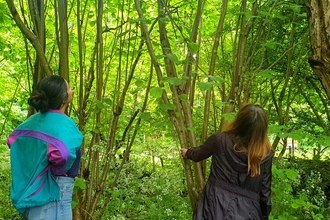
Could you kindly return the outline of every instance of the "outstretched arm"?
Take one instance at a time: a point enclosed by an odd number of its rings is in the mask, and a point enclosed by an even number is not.
[[[187,158],[194,161],[194,162],[198,162],[203,160],[209,157],[213,154],[214,148],[216,147],[217,143],[217,139],[215,135],[213,134],[201,145],[199,147],[195,147],[187,149],[181,149],[180,152],[183,158]]]

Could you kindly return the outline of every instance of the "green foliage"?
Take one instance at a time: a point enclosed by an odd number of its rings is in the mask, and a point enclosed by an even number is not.
[[[10,192],[11,176],[10,166],[9,155],[9,151],[8,147],[5,143],[5,141],[6,137],[2,136],[0,141],[0,189],[1,187],[0,194],[0,219],[11,219],[16,220],[20,219],[20,217],[18,213],[12,204],[9,196]]]
[[[181,164],[180,158],[174,148],[164,147],[174,143],[169,140],[163,140],[155,139],[147,145],[136,150],[131,154],[129,163],[125,164],[124,169],[120,176],[119,183],[110,191],[111,197],[103,219],[190,219],[192,214],[186,187],[184,173]],[[272,199],[273,207],[270,219],[296,220],[305,219],[326,219],[330,217],[329,202],[325,197],[324,191],[330,182],[329,169],[329,162],[298,160],[300,161],[282,162],[275,162],[273,169],[272,189],[273,193]],[[2,144],[0,150],[0,187],[2,187],[0,202],[0,219],[19,219],[19,215],[13,207],[9,198],[10,176],[9,153],[8,148]],[[82,178],[77,178],[75,183],[74,194],[79,189],[84,190],[86,187],[86,183]],[[78,202],[75,198],[72,203],[74,207]],[[5,140],[4,136],[2,142],[3,144]],[[100,205],[105,202],[101,201]]]
[[[293,219],[320,219],[329,218],[329,202],[326,198],[324,192],[325,188],[320,188],[320,183],[322,183],[322,179],[317,170],[317,169],[306,171],[304,168],[291,165],[295,163],[282,163],[284,162],[273,165],[273,173],[272,188],[273,194],[272,199],[273,207],[270,218],[271,220],[276,219],[290,220]],[[307,160],[298,164],[310,164]]]
[[[152,155],[137,155],[130,158],[130,162],[126,164],[121,176],[120,181],[117,185],[111,192],[112,196],[106,214],[104,215],[104,219],[162,219],[187,219],[191,218],[191,210],[186,190],[185,179],[184,174],[182,169],[176,169],[180,164],[179,157],[175,158],[163,156],[153,158],[159,161],[155,163],[152,160]],[[163,168],[159,160],[161,158],[164,161]]]
[[[73,195],[76,195],[79,189],[80,190],[85,190],[86,188],[86,184],[84,179],[76,177],[78,178],[75,179],[73,193],[72,205],[72,209],[74,209],[79,202],[79,200]]]

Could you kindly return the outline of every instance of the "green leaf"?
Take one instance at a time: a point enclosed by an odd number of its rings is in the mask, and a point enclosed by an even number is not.
[[[273,166],[272,171],[273,175],[277,177],[281,180],[286,180],[287,178],[283,171],[284,170],[278,169],[277,168]]]
[[[192,71],[191,74],[192,77],[199,75],[199,72],[195,71]]]
[[[95,103],[97,107],[97,108],[102,109],[104,108],[104,104],[100,101],[98,99]]]
[[[314,209],[319,210],[321,208],[317,206],[309,202],[308,201],[308,206],[314,208]]]
[[[113,94],[116,95],[120,95],[122,93],[118,90],[113,90]]]
[[[277,134],[282,132],[282,128],[283,129],[286,127],[282,125],[271,124],[273,125],[269,125],[269,133],[272,134]]]
[[[104,98],[103,101],[105,103],[108,105],[112,105],[112,100],[108,98]]]
[[[160,17],[159,20],[160,22],[164,22],[165,23],[169,21],[169,18],[165,17]]]
[[[237,113],[232,112],[231,113],[227,113],[223,114],[223,118],[228,121],[231,121],[235,118],[236,114]]]
[[[292,192],[293,191],[292,186],[288,183],[283,183],[283,189],[289,192]]]
[[[219,77],[212,76],[208,76],[208,78],[212,81],[218,82],[222,82],[225,80],[223,78]]]
[[[196,54],[198,52],[199,48],[199,44],[193,42],[189,42],[187,43],[188,49],[189,49],[191,53]]]
[[[146,22],[146,19],[144,18],[140,18],[136,19],[131,19],[127,20],[130,22],[128,23],[134,24],[132,23]]]
[[[86,189],[86,184],[84,180],[85,179],[80,178],[76,178],[74,184],[74,186],[78,188],[83,190]]]
[[[298,204],[294,203],[290,206],[295,209],[296,209],[300,207]]]
[[[138,87],[142,87],[144,85],[144,81],[139,79],[137,81],[136,79],[135,85]]]
[[[170,104],[161,104],[159,105],[162,110],[166,111],[171,110],[175,110],[176,108],[174,104],[168,103]]]
[[[157,55],[155,58],[158,60],[163,58],[166,57],[165,55],[161,54],[162,55]]]
[[[150,95],[156,98],[160,98],[161,97],[164,90],[163,88],[158,87],[154,87],[150,89]]]
[[[330,136],[322,135],[321,136],[317,138],[317,142],[321,145],[325,146],[329,146],[330,144]]]
[[[182,84],[183,82],[183,80],[173,77],[163,77],[162,80],[164,82],[166,82],[170,84],[170,85],[174,85],[177,86]]]
[[[278,220],[286,220],[288,219],[284,216],[280,215],[278,216]]]
[[[150,121],[151,120],[151,116],[150,112],[143,112],[139,114],[139,118],[143,119],[141,120]]]
[[[117,38],[119,38],[127,34],[128,33],[133,32],[134,34],[134,31],[132,30],[127,30],[117,35]]]
[[[303,206],[307,203],[302,199],[297,199],[296,198],[295,203],[300,206]]]
[[[71,204],[73,210],[79,202],[80,201],[76,198],[72,198],[72,201]]]
[[[297,131],[293,132],[288,133],[288,137],[290,137],[295,140],[300,140],[304,139],[304,133]]]
[[[187,94],[183,94],[179,96],[180,100],[185,101],[189,100],[188,99],[188,95]]]
[[[208,76],[208,77],[211,81],[214,87],[215,86],[222,86],[222,85],[225,80],[223,78],[219,77],[212,76]]]
[[[93,21],[93,20],[89,22],[89,25],[93,27],[96,25],[96,21]]]
[[[209,90],[213,87],[213,83],[211,82],[198,82],[197,84],[199,88],[203,91]]]
[[[255,75],[266,79],[272,79],[274,76],[275,71],[269,70],[262,70],[260,71]]]
[[[197,128],[193,126],[191,127],[185,127],[184,130],[186,130],[196,132],[197,130]]]
[[[293,170],[289,169],[285,169],[285,173],[288,178],[292,180],[296,179],[298,177],[298,173]]]
[[[179,62],[179,61],[178,57],[174,54],[167,54],[167,57],[176,64],[180,63]]]

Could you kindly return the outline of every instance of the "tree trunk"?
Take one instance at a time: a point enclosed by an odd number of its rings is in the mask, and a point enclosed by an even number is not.
[[[67,0],[59,0],[58,2],[57,0],[58,6],[58,21],[59,26],[57,30],[56,29],[57,35],[57,40],[59,51],[59,74],[65,79],[69,82],[69,66],[68,49],[69,45],[68,30],[67,19],[68,21],[67,14]]]
[[[47,59],[44,52],[45,47],[44,49],[43,43],[39,40],[38,36],[31,32],[23,22],[20,16],[17,11],[15,6],[13,2],[13,0],[6,0],[7,4],[15,22],[20,29],[23,35],[28,39],[35,49],[38,57],[39,57],[40,66],[46,75],[52,75],[52,72]],[[42,16],[44,16],[43,13]]]
[[[309,58],[309,63],[314,72],[320,80],[325,91],[330,100],[330,2],[326,0],[307,0],[307,15],[309,23],[309,27],[311,44],[311,54]]]

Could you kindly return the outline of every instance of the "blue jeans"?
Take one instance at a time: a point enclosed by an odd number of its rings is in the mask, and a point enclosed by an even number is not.
[[[53,177],[58,184],[60,188],[61,200],[57,202],[57,201],[52,202],[45,205],[36,207],[32,207],[26,210],[26,211],[23,215],[23,220],[72,220],[72,210],[71,206],[72,196],[74,184],[74,179],[69,177],[56,176],[58,177]]]

